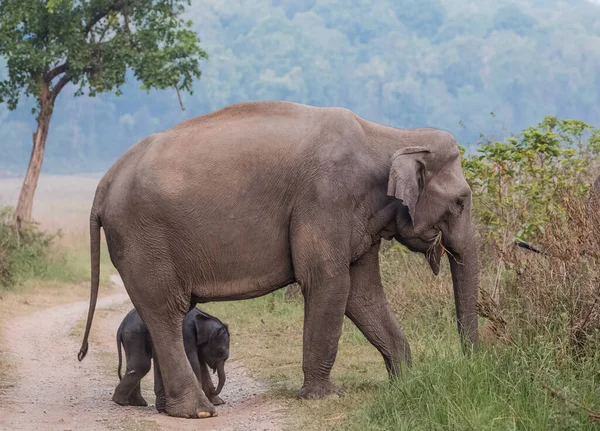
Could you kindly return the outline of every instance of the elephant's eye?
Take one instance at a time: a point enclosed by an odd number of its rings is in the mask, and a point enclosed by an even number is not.
[[[453,205],[450,206],[449,211],[453,216],[457,217],[461,215],[464,209],[465,203],[465,198],[461,196],[461,197],[456,198]]]

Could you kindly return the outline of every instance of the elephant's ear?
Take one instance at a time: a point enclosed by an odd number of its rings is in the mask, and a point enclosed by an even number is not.
[[[415,207],[424,185],[423,170],[425,166],[418,160],[422,154],[430,152],[427,148],[418,146],[411,146],[396,151],[392,157],[392,164],[390,170],[387,194],[401,200],[403,204],[407,207],[413,224],[415,219]]]
[[[210,317],[203,314],[198,314],[195,319],[196,333],[197,345],[199,346],[208,342],[210,338],[213,328]]]

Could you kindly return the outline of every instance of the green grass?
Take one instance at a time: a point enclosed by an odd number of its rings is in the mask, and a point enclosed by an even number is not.
[[[65,283],[69,284],[90,283],[90,255],[89,248],[80,246],[75,247],[51,246],[46,255],[35,259],[29,259],[25,256],[15,256],[15,262],[14,271],[16,275],[14,285],[0,286],[0,291],[17,290],[22,290],[42,284],[53,285]],[[108,282],[109,275],[115,271],[110,259],[106,245],[102,243],[101,252],[101,283]]]
[[[523,350],[512,347],[508,348],[484,350],[468,358],[461,354],[448,355],[446,349],[433,348],[421,357],[416,366],[390,388],[383,388],[375,392],[372,398],[353,416],[350,429],[363,430],[396,429],[401,430],[539,430],[598,429],[598,424],[589,423],[586,412],[582,409],[573,407],[566,401],[553,396],[551,391],[563,392],[567,399],[591,408],[600,405],[600,393],[597,380],[599,369],[596,359],[577,363],[566,358],[559,360],[552,346],[535,345]]]
[[[551,389],[562,393],[569,399],[592,410],[600,410],[599,358],[576,360],[562,353],[554,344],[537,340],[521,348],[500,345],[486,346],[468,358],[461,351],[453,315],[454,308],[451,302],[436,308],[430,307],[426,313],[407,316],[403,327],[412,347],[413,365],[394,385],[389,383],[381,356],[365,339],[352,323],[346,320],[333,373],[333,381],[346,391],[345,397],[314,401],[300,401],[293,397],[301,385],[302,302],[285,302],[282,290],[265,297],[244,301],[205,304],[200,307],[229,323],[232,336],[232,355],[243,360],[254,377],[270,383],[269,397],[288,405],[289,429],[328,430],[332,429],[355,430],[488,430],[600,429],[600,424],[591,424],[584,410],[552,395]]]

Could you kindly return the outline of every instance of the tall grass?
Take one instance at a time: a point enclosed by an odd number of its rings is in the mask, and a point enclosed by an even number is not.
[[[542,343],[533,343],[522,349],[515,347],[486,349],[469,357],[452,350],[448,353],[445,345],[433,346],[421,355],[416,365],[390,387],[381,388],[358,412],[349,424],[351,429],[364,430],[540,430],[598,429],[597,425],[589,420],[588,411],[580,406],[597,406],[600,402],[597,358],[578,361],[568,356],[558,358],[552,346]]]
[[[544,252],[539,254],[513,247],[497,259],[506,265],[503,281],[492,286],[482,286],[480,305],[480,313],[499,329],[496,334],[501,338],[517,338],[524,342],[542,337],[553,341],[556,349],[566,354],[595,356],[600,336],[600,215],[589,207],[589,202],[583,197],[563,196],[564,217],[557,218],[546,224],[543,234],[538,237],[536,244]]]

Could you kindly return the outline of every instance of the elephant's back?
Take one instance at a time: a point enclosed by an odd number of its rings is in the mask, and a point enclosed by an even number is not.
[[[125,316],[119,329],[123,342],[126,343],[130,342],[133,340],[138,340],[149,341],[149,332],[143,320],[139,314],[134,308]]]
[[[294,104],[265,102],[229,108],[185,122],[137,144],[114,165],[103,204],[101,217],[114,265],[146,265],[144,255],[151,255],[159,261],[170,263],[163,271],[174,270],[187,286],[207,284],[212,286],[202,297],[218,297],[226,284],[232,292],[241,292],[249,282],[261,285],[284,285],[290,282],[293,270],[290,257],[289,228],[294,211],[302,211],[312,205],[329,205],[352,199],[347,190],[358,190],[356,184],[364,177],[356,167],[365,165],[366,151],[362,146],[363,130],[351,111],[338,108],[317,108]]]

